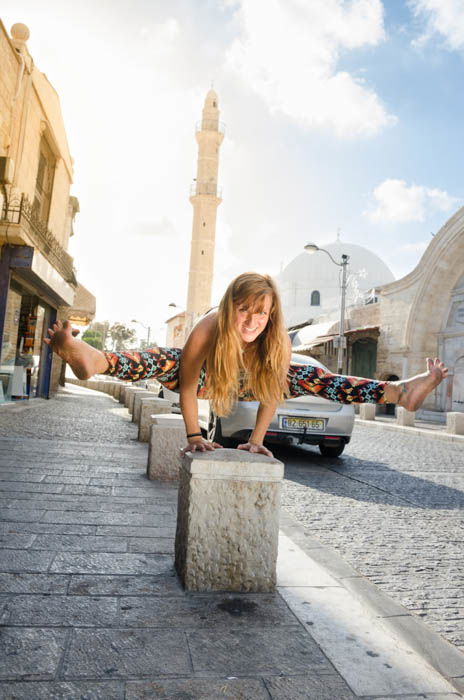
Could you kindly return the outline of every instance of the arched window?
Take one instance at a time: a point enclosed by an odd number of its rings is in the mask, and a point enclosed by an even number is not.
[[[311,306],[320,306],[320,292],[316,290],[311,293]]]

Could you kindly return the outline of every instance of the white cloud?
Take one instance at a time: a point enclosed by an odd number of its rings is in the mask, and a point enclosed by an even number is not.
[[[416,46],[420,46],[428,41],[437,34],[443,37],[448,48],[455,50],[460,50],[464,49],[464,5],[462,0],[410,0],[410,6],[415,16],[421,19],[425,22],[425,29],[423,34],[413,42]]]
[[[408,186],[404,180],[394,179],[387,179],[374,189],[373,194],[375,202],[374,207],[363,213],[373,221],[380,222],[399,222],[424,221],[426,217],[437,212],[448,212],[458,203],[459,199],[442,190],[412,184]]]
[[[280,112],[308,128],[329,128],[342,137],[369,136],[396,122],[396,117],[389,114],[376,93],[360,79],[344,71],[336,71],[340,51],[378,45],[385,37],[383,22],[383,6],[380,0],[353,0],[349,3],[339,0],[267,0],[264,14],[262,4],[253,0],[242,0],[237,15],[241,36],[234,41],[228,53],[228,66],[237,73],[252,90],[268,103],[271,110]]]

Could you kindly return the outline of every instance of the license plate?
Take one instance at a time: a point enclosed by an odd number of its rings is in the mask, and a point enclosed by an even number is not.
[[[325,419],[307,418],[292,416],[280,416],[280,427],[286,429],[303,431],[306,427],[306,430],[319,431],[323,431],[325,428]]]

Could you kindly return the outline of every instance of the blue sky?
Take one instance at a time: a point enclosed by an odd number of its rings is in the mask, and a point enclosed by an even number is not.
[[[75,160],[74,192],[81,205],[71,249],[81,281],[97,296],[99,318],[127,321],[135,317],[158,330],[171,311],[169,302],[185,305],[192,212],[187,193],[196,169],[196,146],[193,130],[212,80],[217,92],[227,135],[221,148],[220,178],[224,199],[218,211],[216,264],[214,294],[217,299],[232,276],[250,268],[275,274],[300,251],[308,239],[321,244],[333,241],[340,226],[342,240],[367,246],[382,257],[398,278],[414,268],[431,237],[464,202],[464,175],[462,165],[463,124],[464,8],[463,0],[350,0],[202,0],[135,0],[131,2],[81,0],[77,6],[55,0],[3,0],[2,19],[8,30],[14,22],[25,22],[32,32],[28,45],[37,66],[44,71],[60,95],[71,151]]]

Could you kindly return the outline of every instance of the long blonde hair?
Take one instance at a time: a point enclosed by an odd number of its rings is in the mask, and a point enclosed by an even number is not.
[[[216,414],[222,416],[229,414],[233,403],[239,398],[240,374],[244,374],[243,389],[264,405],[284,400],[287,387],[286,380],[286,363],[288,359],[288,342],[279,295],[275,284],[270,276],[256,273],[243,273],[232,281],[226,291],[219,305],[216,328],[206,361],[208,397]],[[262,309],[266,296],[271,296],[271,305],[267,325],[259,336],[242,350],[240,337],[235,325],[235,312],[238,305],[245,304],[255,312]]]

